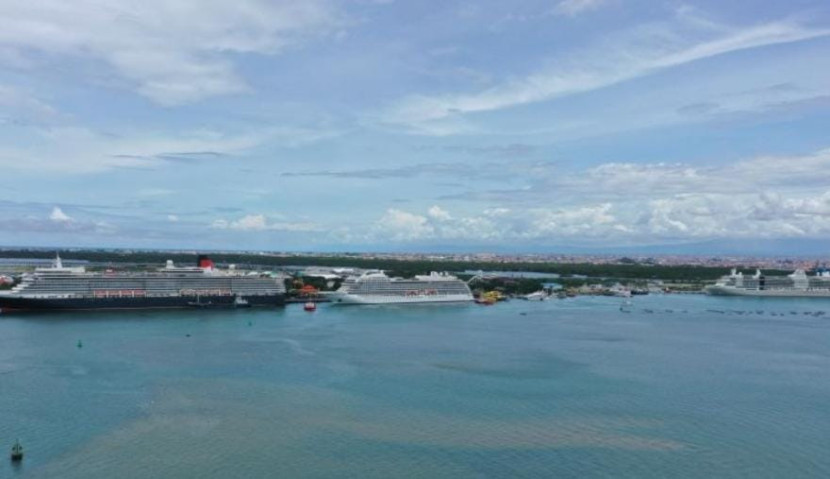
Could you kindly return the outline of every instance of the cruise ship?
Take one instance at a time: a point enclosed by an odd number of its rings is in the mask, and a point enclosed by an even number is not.
[[[381,271],[368,271],[359,276],[347,278],[337,291],[326,294],[334,304],[386,304],[419,303],[465,302],[473,300],[473,296],[467,284],[454,276],[444,273],[433,272],[428,275],[415,276],[413,279],[391,278]]]
[[[764,276],[759,269],[753,276],[745,276],[733,268],[730,274],[721,278],[716,284],[706,288],[707,294],[716,295],[751,296],[768,297],[830,297],[830,272],[820,272],[812,276],[807,275],[805,271],[800,269],[787,276]]]
[[[259,305],[283,305],[285,297],[285,288],[282,280],[264,276],[246,275],[232,270],[218,270],[208,257],[201,255],[196,266],[177,266],[169,259],[164,267],[155,272],[87,272],[84,267],[63,267],[59,255],[51,267],[36,268],[34,272],[23,275],[21,282],[8,291],[0,292],[0,311],[83,310],[157,309],[199,307],[225,307]]]

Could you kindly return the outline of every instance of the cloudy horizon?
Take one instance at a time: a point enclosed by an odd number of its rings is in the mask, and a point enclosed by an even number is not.
[[[816,0],[767,2],[560,0],[405,2],[391,0],[221,1],[67,2],[49,1],[24,4],[0,0],[0,165],[0,244],[14,246],[64,246],[302,251],[633,251],[710,252],[755,251],[770,253],[830,252],[821,242],[830,235],[830,7]]]

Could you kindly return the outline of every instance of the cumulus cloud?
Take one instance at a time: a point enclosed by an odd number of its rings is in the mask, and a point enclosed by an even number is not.
[[[373,233],[377,238],[395,241],[408,241],[426,239],[431,238],[434,233],[434,228],[427,217],[397,209],[388,209],[384,215],[375,223]]]
[[[509,210],[505,208],[491,208],[474,215],[454,215],[441,207],[435,206],[429,208],[426,215],[390,208],[374,225],[371,236],[375,240],[389,240],[402,242],[432,240],[453,240],[474,241],[537,240],[556,236],[563,237],[572,237],[578,235],[596,237],[614,231],[626,230],[624,225],[620,225],[612,214],[610,203],[573,209],[568,208],[554,209],[536,208],[508,216]]]
[[[439,221],[448,221],[452,219],[452,218],[449,212],[436,205],[431,207],[428,211],[428,215],[432,218]]]
[[[244,230],[262,230],[267,228],[267,222],[264,215],[258,214],[260,215],[248,215],[238,220],[231,222],[229,226],[233,229]]]
[[[49,216],[49,219],[54,222],[68,222],[73,221],[71,217],[64,213],[62,209],[58,207],[54,207],[52,211]]]
[[[48,0],[28,3],[0,2],[0,17],[4,20],[0,33],[0,47],[24,57],[31,53],[35,64],[48,62],[58,55],[104,62],[130,84],[140,94],[161,105],[178,105],[213,96],[243,92],[249,88],[232,64],[230,54],[276,54],[309,38],[334,32],[345,24],[342,14],[328,0],[284,1],[244,0],[232,2],[217,0],[188,0],[172,2],[161,0],[134,2],[119,0],[103,3],[92,0],[65,1]]]
[[[422,213],[391,208],[376,221],[367,238],[376,241],[421,242],[462,241],[523,244],[591,241],[597,244],[644,243],[731,238],[736,239],[816,238],[830,235],[830,181],[817,188],[757,188],[714,181],[725,170],[735,175],[733,170],[752,171],[769,160],[761,158],[757,165],[748,161],[732,167],[695,170],[683,165],[664,165],[639,170],[624,166],[622,170],[632,173],[624,180],[616,180],[616,185],[628,189],[641,185],[646,191],[664,175],[671,185],[648,194],[619,194],[614,201],[593,201],[589,195],[576,202],[574,194],[557,190],[558,197],[567,196],[571,201],[559,207],[539,207],[539,197],[525,207],[515,208],[492,206],[475,213],[465,213],[434,205]],[[772,184],[788,184],[781,171],[773,169],[764,180]],[[807,163],[814,164],[824,153],[808,155]],[[801,175],[800,169],[795,167],[792,174]],[[652,173],[658,178],[643,178]]]
[[[64,238],[68,235],[111,235],[118,232],[119,228],[107,219],[86,219],[85,208],[77,208],[77,215],[70,216],[61,207],[52,206],[48,214],[43,214],[43,209],[49,207],[41,203],[27,202],[0,201],[0,235],[5,235],[13,241],[24,233],[48,236],[55,235],[60,238]]]

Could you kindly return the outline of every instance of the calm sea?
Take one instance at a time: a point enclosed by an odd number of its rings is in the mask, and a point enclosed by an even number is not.
[[[538,302],[514,301],[493,306],[322,307],[310,314],[295,305],[278,310],[74,314],[0,317],[0,444],[4,454],[18,436],[28,452],[22,465],[13,467],[6,457],[0,458],[1,478],[271,478],[275,477],[436,478],[489,477],[774,478],[830,477],[830,318],[830,301],[768,300],[695,296],[635,297],[632,313],[621,312],[618,298],[584,298]]]

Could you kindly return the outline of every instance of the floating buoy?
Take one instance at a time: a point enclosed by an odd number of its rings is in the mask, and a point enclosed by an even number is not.
[[[83,344],[81,340],[78,340],[77,344],[77,348],[79,348],[79,349],[83,347]]]
[[[252,326],[252,322],[250,320],[248,323],[248,326]]]
[[[19,438],[12,447],[11,452],[11,461],[16,462],[22,461],[23,457],[23,449],[19,442]]]

